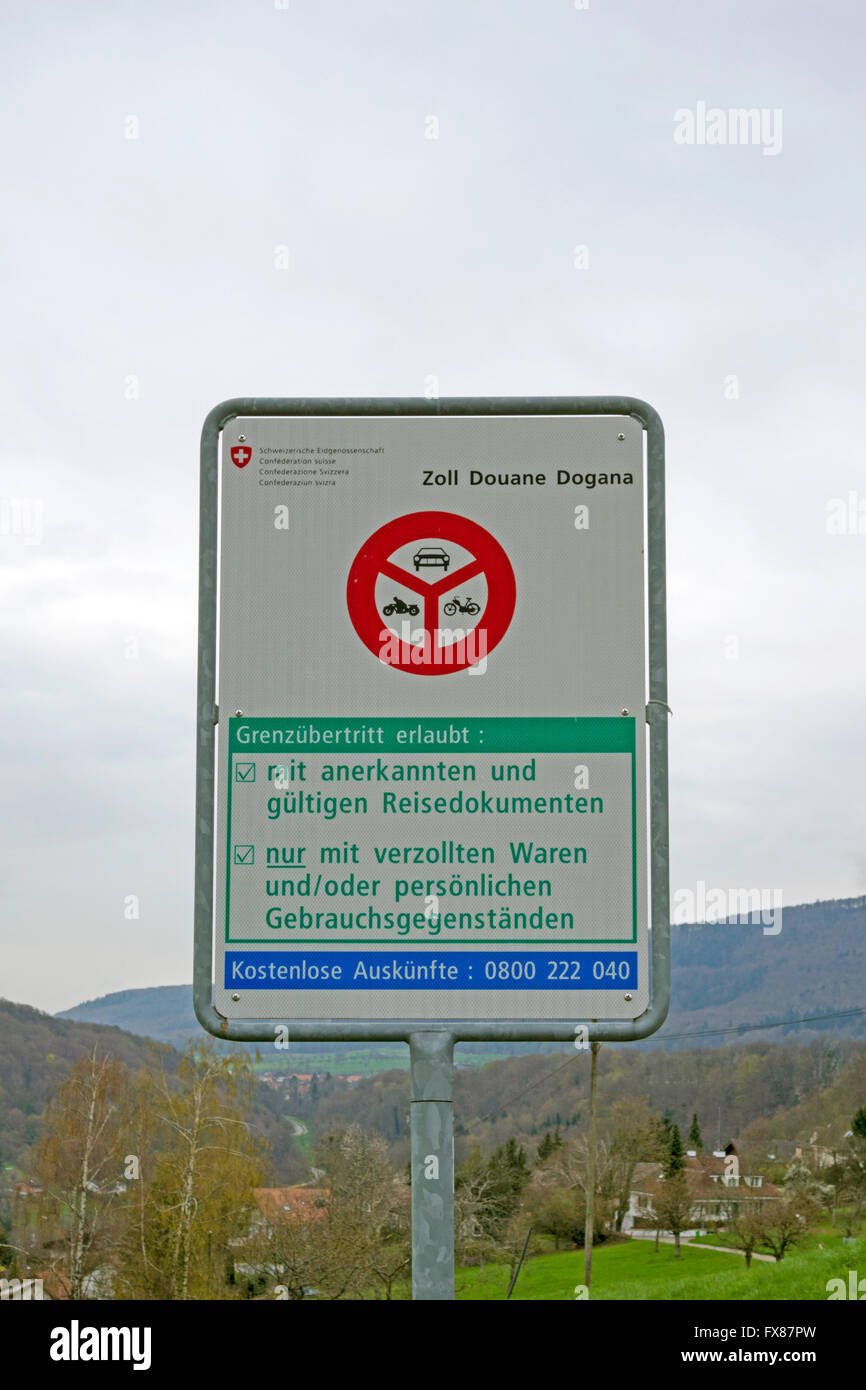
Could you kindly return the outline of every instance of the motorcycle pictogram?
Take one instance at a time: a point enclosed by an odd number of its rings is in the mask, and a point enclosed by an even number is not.
[[[393,602],[386,605],[383,610],[384,616],[390,616],[395,613],[400,614],[407,614],[411,616],[417,616],[420,610],[418,605],[413,603],[407,604],[395,595]]]

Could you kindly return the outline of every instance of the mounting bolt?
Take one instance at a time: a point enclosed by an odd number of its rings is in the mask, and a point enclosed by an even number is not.
[[[618,433],[617,438],[620,441],[624,441],[626,437],[624,433]]]
[[[246,436],[243,434],[238,434],[238,443],[242,443],[246,442]]]
[[[632,1002],[634,996],[630,993],[625,993],[624,998],[625,1002]],[[233,996],[236,998],[239,996]]]
[[[627,708],[623,708],[621,712],[622,717],[623,716],[627,716],[629,715],[629,711]]]
[[[242,710],[238,709],[235,712],[235,716],[238,717],[242,717]]]
[[[234,993],[231,997],[233,1002],[239,1002],[240,998],[240,994]]]

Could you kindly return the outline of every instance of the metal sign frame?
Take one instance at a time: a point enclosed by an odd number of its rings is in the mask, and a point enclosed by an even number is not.
[[[400,1041],[410,1044],[410,1072],[413,1268],[413,1297],[431,1300],[453,1300],[453,1135],[452,1096],[453,1047],[459,1041],[567,1041],[586,1048],[592,1042],[627,1042],[647,1037],[661,1026],[668,1013],[670,990],[670,913],[669,909],[667,663],[666,637],[664,432],[658,413],[644,401],[625,396],[596,397],[400,398],[234,398],[217,405],[206,417],[201,436],[194,945],[194,1008],[203,1029],[221,1039],[240,1042],[309,1041]],[[569,416],[629,416],[638,420],[646,435],[648,686],[646,721],[650,728],[648,780],[649,791],[651,992],[648,1009],[634,1020],[612,1021],[574,1018],[559,1020],[226,1020],[213,1004],[213,950],[215,766],[217,605],[220,433],[236,417],[479,416]]]
[[[216,1037],[243,1042],[273,1041],[276,1028],[288,1028],[291,1041],[408,1041],[412,1033],[435,1031],[450,1035],[453,1041],[574,1041],[576,1024],[585,1022],[589,1041],[629,1041],[647,1037],[659,1028],[667,1015],[670,991],[666,609],[665,588],[664,441],[662,423],[652,406],[631,397],[473,398],[432,399],[331,399],[235,398],[219,404],[208,414],[202,431],[201,456],[197,734],[194,1004],[199,1023]],[[219,437],[224,425],[238,416],[396,416],[622,415],[635,417],[646,431],[648,639],[649,692],[645,718],[649,725],[651,992],[649,1008],[635,1020],[597,1022],[575,1018],[551,1021],[503,1020],[227,1020],[216,1012],[212,999],[215,768],[218,523]]]

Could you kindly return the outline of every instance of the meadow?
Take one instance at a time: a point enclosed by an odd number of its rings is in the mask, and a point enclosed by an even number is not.
[[[594,1251],[590,1300],[803,1301],[828,1300],[827,1281],[838,1277],[844,1280],[847,1288],[852,1269],[866,1280],[866,1238],[845,1246],[838,1237],[828,1249],[808,1248],[790,1250],[780,1263],[753,1262],[747,1270],[743,1256],[684,1244],[677,1260],[673,1245],[661,1245],[657,1253],[651,1241],[631,1241],[600,1247]],[[535,1256],[523,1265],[511,1301],[575,1301],[575,1289],[583,1283],[583,1254],[581,1250]],[[482,1268],[457,1268],[456,1291],[457,1300],[492,1301],[505,1299],[510,1276],[507,1265],[488,1265]]]

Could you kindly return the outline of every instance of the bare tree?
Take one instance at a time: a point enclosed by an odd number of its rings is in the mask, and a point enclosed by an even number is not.
[[[521,1209],[522,1230],[530,1221],[535,1231],[552,1236],[558,1251],[562,1243],[578,1244],[582,1241],[585,1230],[586,1216],[584,1195],[581,1187],[567,1188],[544,1182],[541,1174],[537,1174],[526,1191]]]
[[[744,1252],[746,1267],[750,1267],[753,1255],[757,1247],[765,1240],[768,1223],[767,1203],[754,1199],[739,1202],[736,1214],[727,1221],[727,1229],[736,1238],[738,1245]]]
[[[844,1203],[844,1232],[848,1238],[854,1237],[859,1230],[866,1205],[866,1138],[854,1133],[849,1138],[847,1148],[833,1169],[837,1197]]]
[[[807,1231],[812,1210],[809,1202],[801,1199],[785,1198],[768,1205],[762,1235],[762,1239],[774,1256],[777,1262],[781,1261],[787,1250],[798,1243]]]
[[[123,1192],[122,1167],[128,1099],[127,1069],[118,1061],[94,1052],[78,1060],[48,1106],[37,1147],[40,1176],[45,1190],[43,1216],[55,1216],[65,1230],[65,1239],[53,1261],[54,1271],[71,1299],[87,1298],[94,1271],[100,1266],[116,1238],[116,1197]]]
[[[407,1184],[398,1181],[389,1160],[387,1140],[380,1134],[357,1125],[351,1125],[323,1140],[318,1149],[317,1160],[323,1167],[328,1190],[327,1223],[331,1247],[337,1254],[339,1268],[345,1276],[338,1291],[328,1296],[343,1297],[350,1292],[359,1297],[369,1297],[375,1287],[383,1288],[386,1299],[392,1297],[395,1281],[408,1270],[411,1258],[409,1231],[409,1190]]]
[[[549,1181],[567,1189],[579,1189],[586,1204],[591,1184],[594,1190],[597,1220],[596,1226],[601,1229],[610,1219],[611,1196],[612,1188],[611,1178],[614,1162],[610,1140],[598,1139],[592,1146],[589,1137],[580,1136],[556,1152],[545,1166],[549,1174]]]
[[[482,1156],[480,1150],[475,1149],[469,1155],[458,1173],[455,1185],[455,1246],[457,1257],[468,1261],[476,1260],[483,1265],[486,1261],[502,1258],[503,1248],[494,1233],[505,1227],[513,1209],[513,1201],[488,1162]]]
[[[326,1217],[324,1198],[321,1207],[310,1210],[298,1209],[269,1213],[256,1234],[242,1247],[246,1258],[262,1274],[273,1282],[275,1296],[297,1301],[320,1296],[339,1297],[346,1287],[347,1270],[341,1266],[339,1249],[334,1241]]]
[[[410,1274],[412,1259],[410,1203],[410,1194],[407,1189],[404,1199],[399,1182],[395,1180],[395,1199],[379,1232],[379,1239],[371,1249],[370,1268],[382,1291],[383,1298],[390,1301],[393,1297],[395,1285]]]
[[[611,1110],[610,1169],[608,1181],[608,1193],[614,1207],[615,1231],[621,1231],[624,1218],[628,1210],[635,1169],[639,1162],[660,1158],[658,1122],[643,1099],[629,1098],[616,1103]]]
[[[215,1247],[227,1263],[230,1257],[229,1242],[247,1230],[253,1203],[252,1191],[262,1177],[263,1145],[251,1134],[245,1115],[253,1079],[246,1064],[204,1046],[192,1047],[182,1060],[177,1078],[158,1073],[139,1103],[151,1105],[158,1134],[158,1152],[145,1199],[147,1205],[142,1219],[141,1246],[144,1269],[138,1273],[143,1286],[135,1293],[178,1300],[211,1296],[225,1284],[225,1264],[214,1267]],[[130,1268],[127,1278],[134,1287],[137,1273]]]
[[[657,1220],[661,1229],[670,1231],[674,1238],[676,1257],[680,1257],[680,1238],[682,1231],[688,1228],[691,1220],[692,1200],[685,1173],[678,1171],[659,1180],[654,1203]]]

